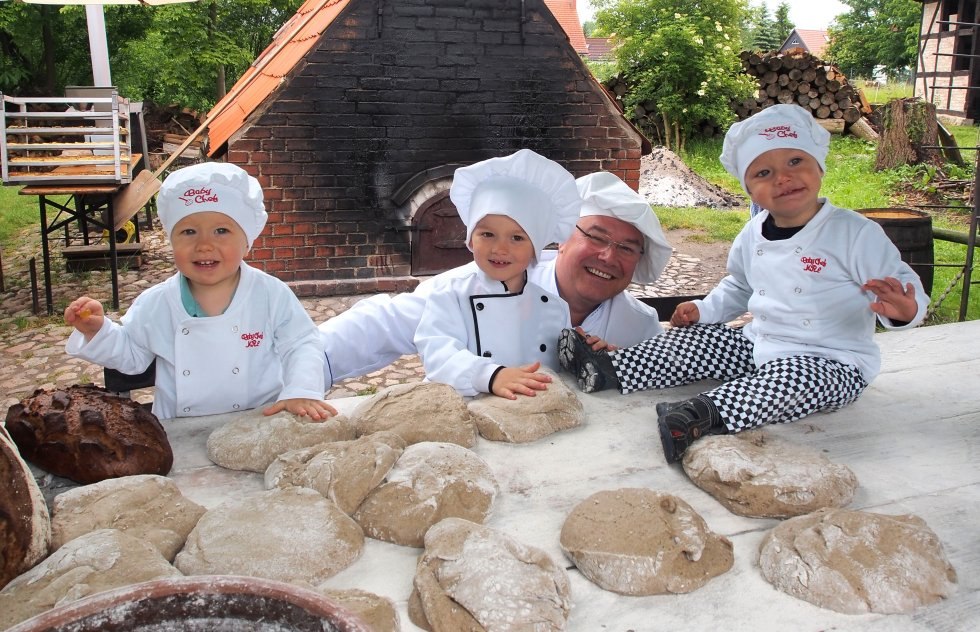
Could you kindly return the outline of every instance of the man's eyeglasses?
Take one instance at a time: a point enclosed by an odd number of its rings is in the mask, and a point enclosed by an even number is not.
[[[613,247],[614,253],[628,260],[635,260],[640,258],[644,253],[644,249],[634,244],[619,242],[610,239],[606,237],[588,232],[576,225],[576,229],[583,234],[587,241],[597,250],[601,252]]]

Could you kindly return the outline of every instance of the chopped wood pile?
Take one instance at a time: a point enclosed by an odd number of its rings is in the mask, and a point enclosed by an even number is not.
[[[843,119],[843,123],[852,124],[862,118],[864,104],[860,90],[854,88],[839,69],[800,49],[794,49],[785,53],[771,52],[743,51],[740,56],[745,73],[757,79],[759,87],[758,95],[734,106],[739,119],[744,119],[769,106],[779,103],[794,103],[811,110],[816,119]]]

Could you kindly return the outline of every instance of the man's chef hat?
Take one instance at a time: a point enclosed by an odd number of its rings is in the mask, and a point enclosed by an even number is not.
[[[522,149],[508,156],[488,159],[456,170],[450,190],[450,197],[467,229],[466,239],[468,248],[473,230],[480,219],[491,214],[508,216],[515,220],[527,234],[533,245],[536,259],[540,251],[552,242],[563,242],[570,236],[578,216],[581,203],[573,176],[559,164],[527,149]]]
[[[607,172],[598,172],[578,178],[576,182],[582,200],[581,217],[600,215],[616,218],[635,226],[644,236],[644,252],[635,269],[632,280],[637,283],[654,283],[662,273],[672,255],[672,248],[663,233],[658,219],[645,199],[614,174]]]
[[[166,234],[170,237],[175,225],[182,219],[194,213],[212,211],[230,216],[242,229],[246,236],[249,248],[264,228],[268,216],[265,210],[263,192],[258,181],[238,166],[228,163],[208,162],[185,167],[170,174],[162,184],[157,200],[158,214]]]
[[[751,163],[764,152],[774,149],[798,149],[811,155],[818,163],[822,170],[826,173],[826,157],[829,151],[830,133],[818,124],[810,112],[795,104],[775,104],[742,121],[733,124],[725,136],[720,160],[726,171],[738,179],[746,191],[745,172]]]

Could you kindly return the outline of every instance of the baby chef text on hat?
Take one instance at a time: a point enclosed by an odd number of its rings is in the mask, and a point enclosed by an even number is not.
[[[467,229],[466,239],[468,248],[475,225],[486,215],[505,215],[515,220],[527,234],[533,245],[536,259],[540,251],[552,242],[564,242],[570,235],[578,218],[581,202],[573,176],[559,164],[527,149],[522,149],[508,156],[488,159],[456,170],[450,190],[450,197]]]
[[[208,162],[182,168],[170,174],[162,184],[157,201],[158,213],[167,236],[171,237],[174,226],[183,218],[198,212],[218,212],[231,217],[243,230],[247,238],[249,249],[264,227],[268,216],[265,210],[263,192],[258,181],[238,166],[227,163]]]
[[[745,191],[745,172],[751,163],[764,152],[775,149],[798,149],[811,155],[818,163],[822,170],[826,173],[826,158],[829,151],[830,133],[816,122],[810,111],[794,104],[775,104],[742,121],[733,124],[725,136],[720,160],[726,171],[738,179]]]

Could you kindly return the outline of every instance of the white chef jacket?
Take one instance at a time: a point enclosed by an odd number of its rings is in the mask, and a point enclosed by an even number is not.
[[[537,361],[557,372],[559,368],[555,343],[555,324],[565,322],[565,311],[555,296],[528,281],[521,293],[508,293],[503,283],[491,279],[474,264],[465,276],[450,279],[438,290],[431,293],[425,305],[414,339],[425,368],[427,380],[449,384],[461,394],[467,396],[490,392],[490,379],[499,368],[521,366]]]
[[[295,398],[323,399],[324,355],[316,327],[290,288],[277,278],[249,266],[243,262],[238,287],[228,309],[220,316],[194,318],[187,313],[181,301],[179,273],[140,294],[118,324],[106,318],[101,330],[88,342],[76,329],[65,346],[69,354],[129,374],[140,374],[156,358],[156,373],[153,412],[160,418],[207,415],[253,408],[274,401]]]
[[[886,317],[876,317],[886,329],[910,329],[923,321],[929,301],[918,276],[900,257],[900,253],[878,224],[853,211],[839,208],[822,198],[822,208],[798,233],[789,239],[770,241],[762,237],[762,225],[769,214],[766,210],[752,218],[735,239],[728,258],[728,275],[702,300],[696,302],[702,323],[724,323],[749,310],[754,318],[744,329],[745,334],[754,344],[754,362],[758,366],[777,358],[799,355],[826,357],[858,368],[869,384],[880,371],[880,353],[874,338],[876,315],[868,306],[876,300],[873,293],[861,290],[864,282],[889,276],[914,285],[918,311],[911,323],[897,327]]]
[[[393,296],[379,295],[360,301],[347,311],[320,324],[319,329],[327,359],[325,382],[328,386],[341,379],[363,375],[388,365],[402,356],[417,353],[414,339],[425,305],[432,293],[454,278],[471,275],[477,266],[472,262],[426,280],[412,292]],[[630,346],[664,332],[656,311],[624,291],[600,304],[581,324],[584,330],[618,346]],[[541,253],[536,264],[528,268],[528,281],[553,296],[564,313],[560,319],[548,324],[552,327],[550,349],[555,350],[561,330],[572,326],[568,304],[559,296],[555,274],[556,250]]]

